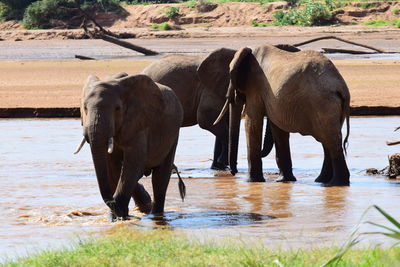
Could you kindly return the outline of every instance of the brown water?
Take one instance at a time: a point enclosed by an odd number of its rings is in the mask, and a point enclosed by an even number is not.
[[[365,210],[372,204],[379,205],[395,217],[399,218],[400,184],[398,180],[389,180],[381,176],[366,176],[364,170],[371,167],[384,168],[387,164],[387,156],[398,151],[399,147],[389,147],[385,145],[385,140],[400,139],[399,133],[394,133],[393,129],[400,124],[400,117],[381,117],[377,118],[352,118],[348,163],[351,173],[351,187],[325,188],[313,182],[321,167],[323,152],[321,146],[313,138],[292,134],[291,141],[294,170],[298,182],[291,184],[275,183],[277,169],[273,154],[263,160],[267,183],[249,183],[245,181],[247,168],[244,136],[242,132],[239,154],[239,174],[235,178],[225,172],[219,173],[210,170],[213,141],[211,134],[197,127],[182,128],[175,161],[185,179],[188,194],[184,203],[180,200],[176,178],[172,180],[168,190],[165,219],[161,220],[132,211],[137,218],[127,223],[132,227],[145,230],[160,227],[166,227],[186,233],[191,237],[201,239],[227,239],[273,247],[310,247],[342,243],[349,235]],[[45,248],[67,247],[74,240],[87,234],[112,227],[108,220],[108,212],[99,194],[89,151],[87,146],[77,155],[71,154],[82,136],[79,120],[0,120],[1,138],[0,167],[2,222],[0,229],[0,258],[11,258]],[[381,237],[369,236],[363,240],[362,245],[377,244],[391,245],[391,240]],[[385,224],[381,215],[371,209],[363,219]],[[372,226],[362,224],[361,231],[374,230]],[[146,188],[151,191],[150,179],[143,179]]]
[[[251,38],[243,37],[228,38],[224,37],[210,38],[189,38],[185,39],[179,38],[151,39],[131,39],[126,41],[160,52],[162,55],[154,56],[145,56],[141,54],[101,40],[32,40],[19,42],[11,41],[4,41],[0,42],[0,60],[47,60],[74,59],[76,54],[92,57],[96,59],[105,59],[128,58],[134,60],[149,60],[159,58],[166,54],[179,53],[196,54],[209,53],[216,49],[223,47],[234,49],[238,49],[242,47],[257,47],[261,45],[268,44],[286,43],[291,44],[305,40],[303,35],[296,36],[290,34],[287,36],[255,37]],[[400,53],[394,54],[372,54],[362,55],[340,54],[326,54],[330,59],[381,59],[396,60],[400,59]],[[313,43],[302,46],[301,49],[307,49],[320,50],[324,47],[359,50],[359,48],[345,43],[329,40],[323,40],[318,42]],[[375,46],[387,51],[400,51],[398,39],[377,37],[374,41],[370,40],[361,42],[369,44],[379,42]]]

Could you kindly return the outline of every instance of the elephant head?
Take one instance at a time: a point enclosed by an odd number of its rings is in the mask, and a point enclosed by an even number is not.
[[[150,78],[145,75],[126,76],[128,75],[123,73],[112,77],[108,80],[103,82],[94,76],[89,76],[83,89],[81,107],[81,116],[83,129],[84,141],[88,142],[90,146],[96,174],[101,195],[104,201],[112,210],[116,208],[118,214],[118,207],[115,207],[115,195],[119,189],[124,190],[131,190],[121,187],[118,183],[121,168],[114,168],[109,157],[121,155],[125,154],[125,149],[129,149],[131,140],[137,139],[137,134],[145,131],[155,119],[164,107],[164,103],[160,89]],[[125,197],[123,207],[125,210],[129,201],[130,195]],[[127,214],[127,210],[123,212]]]
[[[226,95],[227,89],[229,85],[229,64],[232,60],[236,51],[231,49],[222,48],[216,50],[211,53],[203,60],[198,69],[198,76],[207,89],[204,90],[214,98],[219,100],[219,107],[213,107],[214,110],[220,110],[221,108],[226,111],[228,110],[228,104],[223,105]],[[235,132],[236,139],[230,139],[228,147],[230,152],[229,163],[230,169],[233,174],[237,173],[237,150],[239,133]],[[230,111],[229,124],[235,123],[234,129],[239,129],[240,125],[240,119],[237,120],[238,115],[240,117],[243,107],[243,98],[238,99],[237,105],[231,106]],[[221,120],[225,120],[225,114],[218,118],[216,113],[214,118],[217,118],[218,122],[222,124]],[[218,125],[218,124],[214,123],[214,127]],[[235,120],[231,119],[235,118]]]

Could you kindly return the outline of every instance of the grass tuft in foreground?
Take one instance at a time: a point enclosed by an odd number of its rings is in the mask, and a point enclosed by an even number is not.
[[[139,231],[122,227],[103,237],[81,242],[72,249],[67,249],[60,251],[47,251],[31,257],[21,258],[14,262],[8,262],[4,266],[186,266],[320,266],[327,263],[332,256],[336,254],[338,248],[321,248],[310,250],[303,249],[290,251],[273,250],[260,247],[249,248],[244,245],[231,244],[220,242],[209,242],[204,244],[197,241],[190,241],[185,237],[177,236],[172,232],[167,230]],[[370,249],[351,249],[337,262],[325,266],[400,266],[400,247],[396,247],[384,250],[378,248]]]

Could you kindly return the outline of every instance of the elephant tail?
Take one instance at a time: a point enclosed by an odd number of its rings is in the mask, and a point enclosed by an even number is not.
[[[338,94],[342,101],[342,116],[343,116],[341,121],[347,120],[346,121],[346,125],[347,133],[345,137],[343,143],[343,147],[344,153],[347,157],[348,140],[350,132],[350,119],[349,121],[350,115],[350,94],[349,96],[347,85],[346,88],[345,92],[348,92],[346,93],[338,93]]]
[[[350,132],[350,127],[349,114],[347,114],[346,117],[347,133],[343,143],[343,147],[345,155],[347,156],[347,155],[348,140]]]
[[[267,117],[267,123],[265,131],[264,141],[263,146],[261,153],[261,157],[265,157],[268,156],[272,149],[274,144],[273,136],[272,135],[270,123],[271,123]]]
[[[171,169],[175,171],[178,177],[179,181],[178,183],[179,191],[182,201],[183,202],[186,195],[186,187],[179,173],[177,166],[174,163]]]

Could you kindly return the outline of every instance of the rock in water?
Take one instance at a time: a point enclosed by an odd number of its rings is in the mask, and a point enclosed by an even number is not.
[[[395,178],[398,176],[400,176],[400,153],[396,153],[396,154],[391,155],[389,159],[389,167],[388,174],[389,178]]]

